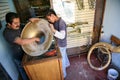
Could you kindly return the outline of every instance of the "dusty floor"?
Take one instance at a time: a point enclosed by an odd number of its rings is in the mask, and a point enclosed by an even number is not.
[[[90,68],[88,63],[87,62],[87,58],[86,60],[87,57],[85,53],[84,55],[80,55],[80,58],[79,56],[69,57],[70,63],[71,63],[70,67],[67,68],[67,78],[66,76],[65,80],[107,80],[107,71],[106,70],[98,71],[94,70]],[[94,58],[93,59],[94,61]]]

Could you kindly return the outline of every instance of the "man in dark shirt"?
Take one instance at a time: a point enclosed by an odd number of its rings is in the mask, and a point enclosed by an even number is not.
[[[17,14],[13,12],[10,12],[6,14],[6,22],[7,24],[5,29],[3,33],[3,35],[6,40],[10,45],[12,50],[13,56],[14,61],[18,69],[18,70],[20,73],[22,77],[22,80],[28,80],[27,76],[21,64],[22,60],[22,59],[24,52],[21,47],[21,45],[23,45],[28,44],[32,42],[37,41],[39,42],[41,40],[38,38],[32,38],[26,39],[22,39],[20,36],[22,29],[22,27],[20,25],[20,19],[18,15],[19,14]]]
[[[58,17],[53,9],[51,9],[47,11],[46,16],[47,19],[50,23],[50,27],[52,31],[54,36],[55,36],[55,39],[58,47],[59,47],[62,57],[62,66],[64,77],[64,79],[67,75],[66,70],[66,68],[70,66],[70,64],[69,59],[68,59],[66,50],[67,44],[67,32],[66,27],[67,27],[65,22],[62,18]],[[31,18],[30,21],[33,22],[41,19],[37,18]]]
[[[68,59],[66,50],[67,44],[67,28],[66,30],[67,27],[65,22],[62,18],[58,17],[53,9],[51,9],[49,10],[48,11],[46,14],[46,17],[49,22],[53,24],[50,24],[50,27],[55,37],[57,44],[58,48],[59,47],[62,57],[62,70],[63,68],[64,79],[67,75],[66,70],[66,68],[70,66],[70,64],[69,59]]]

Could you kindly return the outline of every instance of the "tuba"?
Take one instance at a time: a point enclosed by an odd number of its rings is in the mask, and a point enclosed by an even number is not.
[[[25,39],[26,38],[31,38],[36,37],[40,38],[40,42],[33,42],[29,44],[23,45],[22,44],[22,49],[23,49],[25,53],[31,56],[38,56],[44,54],[49,48],[52,42],[53,38],[52,32],[50,28],[49,29],[49,25],[48,21],[47,21],[44,19],[40,19],[40,20],[33,22],[28,22],[23,29],[21,34],[21,38]]]
[[[90,50],[88,52],[87,59],[88,63],[92,69],[97,70],[102,70],[108,67],[110,63],[111,59],[111,52],[113,48],[113,46],[108,43],[104,42],[99,42],[95,44],[90,48]],[[99,55],[97,56],[96,57],[96,61],[100,59],[98,56],[102,56],[105,58],[101,58],[103,59],[99,61],[99,64],[98,62],[96,63],[100,65],[99,66],[92,63],[96,62],[91,60],[92,56],[93,55]],[[105,55],[107,56],[104,56]]]
[[[88,52],[87,59],[88,63],[92,69],[97,70],[102,70],[108,67],[110,63],[112,58],[111,59],[111,54],[112,52],[119,53],[120,53],[120,46],[114,46],[108,43],[104,42],[97,42],[99,43],[95,43],[95,44],[91,46],[90,50]],[[95,61],[93,61],[90,59],[94,56],[91,55],[98,55],[96,57],[96,62],[98,60],[99,60],[99,66],[97,65],[92,64],[95,62]]]

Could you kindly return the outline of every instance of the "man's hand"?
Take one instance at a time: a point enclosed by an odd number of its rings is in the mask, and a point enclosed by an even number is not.
[[[50,27],[53,33],[57,32],[56,31],[56,30],[53,25],[54,24],[49,24]]]
[[[30,18],[29,21],[32,22],[39,21],[41,19],[37,18]]]
[[[34,38],[34,41],[38,44],[40,44],[40,38]]]
[[[40,38],[34,38],[35,43],[36,42],[40,42]]]

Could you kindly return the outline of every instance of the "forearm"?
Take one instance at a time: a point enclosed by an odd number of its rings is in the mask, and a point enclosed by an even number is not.
[[[60,31],[60,32],[56,30],[54,36],[60,39],[64,39],[65,37],[65,31]]]
[[[27,39],[22,39],[22,45],[29,44],[33,42],[35,42],[35,38],[29,38]]]
[[[65,37],[65,33],[66,35],[65,30],[61,30],[61,31],[56,30],[52,24],[50,24],[50,27],[52,31],[54,34],[54,36],[60,39],[64,39]]]
[[[30,38],[24,39],[18,38],[15,40],[15,44],[16,43],[20,45],[30,44],[30,43],[34,42],[38,41],[36,42],[40,41],[39,38]]]

